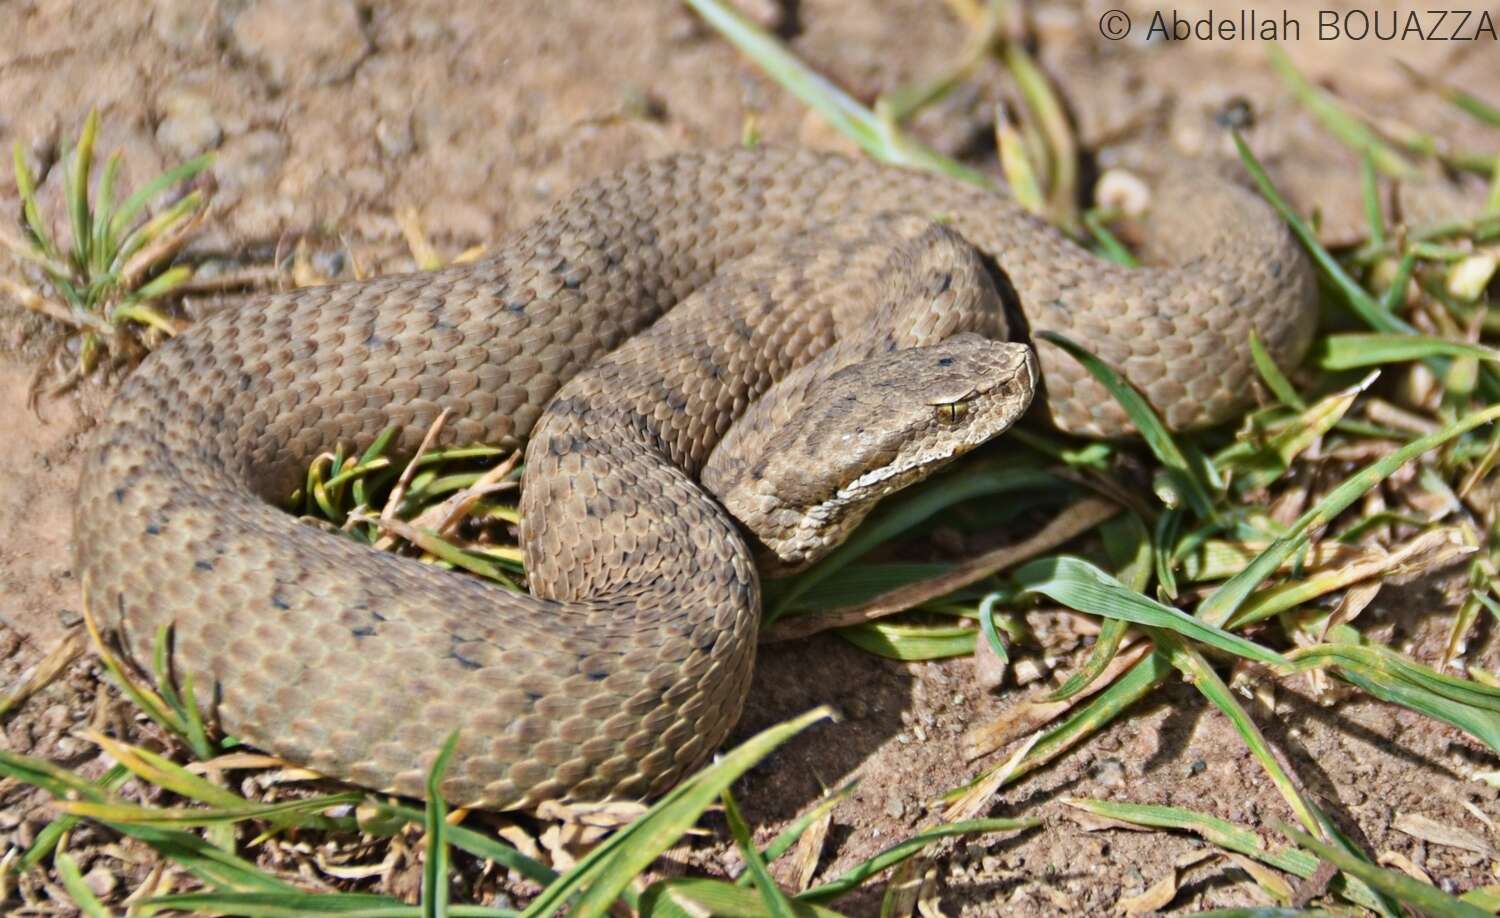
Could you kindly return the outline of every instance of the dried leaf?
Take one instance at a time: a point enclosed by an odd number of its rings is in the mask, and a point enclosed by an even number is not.
[[[1424,815],[1411,813],[1398,813],[1393,822],[1393,827],[1404,833],[1428,842],[1469,851],[1493,858],[1495,854],[1494,849],[1488,842],[1473,833],[1455,826],[1446,825]]]
[[[1126,915],[1137,915],[1161,912],[1175,897],[1178,891],[1178,872],[1175,868],[1139,895],[1120,899],[1118,905]]]

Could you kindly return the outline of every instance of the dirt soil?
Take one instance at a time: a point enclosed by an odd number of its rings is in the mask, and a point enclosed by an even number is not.
[[[215,150],[216,211],[198,251],[256,265],[305,241],[318,271],[332,278],[412,267],[395,212],[412,206],[443,253],[498,241],[582,180],[648,155],[735,143],[752,117],[766,142],[847,145],[672,0],[363,3],[352,0],[164,0],[139,4],[15,0],[0,7],[0,146],[19,141],[57,214],[58,156],[92,106],[102,113],[101,151],[123,150],[126,175],[138,181],[186,157]],[[1012,838],[988,838],[936,848],[936,898],[946,914],[1109,913],[1167,875],[1202,843],[1182,835],[1086,830],[1059,801],[1068,795],[1187,806],[1258,828],[1268,840],[1291,814],[1227,722],[1185,685],[1172,685],[1076,752],[997,797],[992,814],[1043,816],[1044,828]],[[740,736],[824,702],[845,720],[813,729],[744,779],[739,794],[762,842],[831,787],[858,776],[860,788],[836,812],[818,875],[827,878],[933,819],[932,799],[975,773],[958,753],[958,737],[1039,687],[984,692],[968,659],[911,665],[884,662],[830,637],[765,648]],[[1136,0],[1026,4],[1042,63],[1061,87],[1094,164],[1150,169],[1167,152],[1225,154],[1224,114],[1247,102],[1255,121],[1249,135],[1303,208],[1320,210],[1329,239],[1358,233],[1357,164],[1295,105],[1254,42],[1141,42],[1155,7]],[[1456,730],[1359,697],[1314,698],[1306,682],[1264,686],[1247,702],[1279,753],[1341,827],[1370,851],[1403,855],[1455,892],[1493,881],[1496,865],[1486,854],[1425,842],[1393,827],[1398,814],[1421,815],[1496,843],[1497,792],[1472,776],[1497,764]],[[0,686],[12,686],[80,620],[69,545],[79,446],[107,403],[107,383],[28,411],[27,382],[49,339],[46,326],[5,305],[0,311],[0,457],[10,482],[0,499]],[[802,57],[862,99],[941,71],[963,45],[966,27],[939,0],[755,0],[744,8],[788,38]],[[1313,9],[1287,4],[1309,19],[1288,50],[1309,75],[1368,113],[1430,132],[1458,147],[1495,150],[1497,137],[1410,87],[1394,57],[1500,102],[1500,51],[1495,42],[1317,41]],[[0,746],[98,774],[108,763],[74,733],[117,701],[95,702],[96,665],[87,657],[4,722]],[[1001,69],[991,64],[915,121],[914,131],[940,149],[994,170],[994,105],[1014,95]],[[1451,583],[1390,590],[1367,618],[1420,659],[1435,660],[1453,608]],[[1186,869],[1174,910],[1268,902],[1242,869],[1212,857]],[[25,845],[52,816],[37,797],[0,784],[0,854]],[[742,868],[732,848],[708,838],[674,854],[681,866],[723,873]],[[98,849],[82,865],[101,887],[144,875],[121,850]],[[1122,42],[1101,38],[1099,20],[1113,6],[1134,17],[1134,35]],[[9,168],[0,171],[0,211],[12,232],[19,212]],[[1494,670],[1500,656],[1486,633],[1465,658]],[[842,900],[840,909],[873,915],[879,890]],[[1179,15],[1202,15],[1210,5],[1182,0]],[[1278,19],[1283,8],[1246,3]]]

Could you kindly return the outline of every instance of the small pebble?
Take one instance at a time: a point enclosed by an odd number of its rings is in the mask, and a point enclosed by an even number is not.
[[[406,116],[387,116],[380,119],[375,128],[376,141],[385,157],[392,159],[397,159],[410,154],[416,148],[410,118]]]
[[[987,640],[982,637],[976,641],[976,646],[971,665],[975,679],[985,690],[996,691],[1004,685],[1009,666],[1009,662],[998,655]],[[961,697],[956,703],[962,703]]]
[[[1024,686],[1041,680],[1050,675],[1050,669],[1043,661],[1035,657],[1025,657],[1016,661],[1013,667],[1017,686]]]

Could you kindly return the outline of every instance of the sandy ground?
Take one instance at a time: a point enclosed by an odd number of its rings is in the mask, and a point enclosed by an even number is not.
[[[304,239],[324,274],[350,277],[356,264],[388,271],[410,267],[394,213],[412,206],[444,252],[499,240],[582,179],[648,155],[736,142],[751,116],[768,142],[841,146],[841,141],[674,2],[417,2],[366,5],[345,0],[163,0],[139,5],[21,0],[0,6],[0,143],[18,142],[54,202],[63,170],[51,167],[91,106],[103,114],[102,150],[123,150],[127,175],[138,180],[190,155],[215,150],[216,212],[199,250],[252,264]],[[1186,686],[1172,685],[1071,756],[997,798],[993,815],[1042,815],[1045,828],[1022,836],[948,845],[937,862],[938,898],[945,913],[1106,913],[1160,879],[1201,844],[1183,836],[1083,829],[1058,801],[1067,795],[1187,805],[1264,831],[1291,815],[1227,723]],[[932,819],[931,799],[974,773],[957,754],[959,735],[1014,703],[1020,691],[983,692],[968,660],[902,666],[863,655],[834,637],[766,649],[740,736],[821,702],[835,706],[846,720],[814,729],[755,770],[739,788],[749,817],[765,838],[812,803],[822,789],[857,775],[861,787],[837,810],[819,876],[828,877]],[[1320,209],[1331,239],[1358,227],[1357,172],[1351,159],[1296,108],[1253,42],[1139,42],[1155,7],[1133,0],[1027,6],[1042,62],[1061,86],[1093,162],[1149,168],[1163,151],[1225,153],[1217,116],[1243,99],[1257,116],[1250,135],[1304,207]],[[1458,732],[1368,700],[1314,701],[1305,684],[1286,683],[1248,703],[1280,754],[1345,831],[1375,852],[1399,852],[1456,891],[1491,881],[1493,863],[1481,854],[1424,842],[1392,828],[1397,814],[1420,814],[1497,842],[1486,820],[1500,816],[1496,793],[1470,775],[1495,763]],[[68,545],[79,446],[108,397],[96,384],[33,415],[25,405],[26,382],[47,339],[44,326],[3,308],[0,326],[0,464],[9,475],[0,506],[0,684],[10,685],[80,619]],[[752,11],[791,40],[796,52],[862,99],[941,70],[963,44],[964,25],[938,0],[763,2]],[[1393,57],[1500,101],[1496,42],[1318,41],[1310,5],[1300,39],[1287,47],[1305,71],[1363,109],[1468,148],[1495,150],[1497,138],[1409,87]],[[96,712],[94,665],[86,660],[7,720],[0,745],[97,774],[104,766],[91,746],[69,735]],[[940,149],[993,169],[993,106],[1013,94],[998,66],[988,66],[916,121],[915,132]],[[1389,594],[1370,616],[1421,659],[1434,659],[1453,604],[1446,590],[1422,586]],[[1173,908],[1189,909],[1266,901],[1240,869],[1213,857],[1189,869]],[[0,851],[26,843],[51,816],[37,797],[0,785]],[[705,839],[676,859],[713,872],[739,869],[733,850]],[[1136,21],[1132,39],[1101,38],[1100,17],[1116,6]],[[879,894],[860,894],[840,904],[851,913],[874,913]],[[15,187],[0,175],[0,211],[16,220]],[[1469,657],[1492,667],[1497,660],[1486,639]],[[1208,4],[1181,2],[1180,15],[1203,15]]]

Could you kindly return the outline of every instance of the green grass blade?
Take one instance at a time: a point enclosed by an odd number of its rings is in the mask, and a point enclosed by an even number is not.
[[[132,301],[138,303],[148,302],[166,295],[191,278],[194,272],[192,267],[185,265],[178,265],[164,271],[136,289],[130,296]],[[147,320],[147,323],[161,327],[170,334],[176,332],[174,328],[168,323]]]
[[[1100,254],[1110,260],[1127,267],[1138,267],[1140,262],[1109,228],[1104,215],[1098,209],[1089,209],[1083,213],[1082,220],[1084,227],[1095,240]]]
[[[1295,211],[1274,186],[1263,168],[1242,138],[1236,132],[1234,141],[1242,161],[1263,196],[1278,211],[1318,266],[1340,292],[1353,311],[1368,325],[1378,331],[1415,334],[1414,328],[1394,315],[1367,292],[1319,242],[1317,235]]]
[[[848,797],[858,785],[858,780],[851,780],[828,795],[813,808],[782,830],[766,847],[761,854],[767,863],[774,862],[789,851],[807,829],[816,821]],[[743,886],[750,882],[751,874],[747,871],[736,880],[736,885]]]
[[[233,807],[188,808],[180,807],[151,807],[119,802],[61,801],[57,804],[60,810],[73,815],[115,825],[130,824],[161,828],[205,827],[238,823],[248,819],[275,821],[279,818],[315,814],[331,808],[356,804],[363,800],[363,794],[356,791],[307,799],[268,803],[254,803]]]
[[[294,891],[292,886],[263,872],[248,862],[189,832],[132,823],[107,822],[103,825],[150,845],[165,858],[188,870],[205,883],[216,887],[248,891],[279,892]],[[0,750],[0,775],[43,789],[61,801],[107,803],[112,799],[106,789],[114,783],[106,778],[97,784],[54,764]]]
[[[1434,918],[1488,918],[1489,912],[1450,896],[1435,887],[1395,871],[1383,869],[1352,855],[1337,846],[1320,841],[1289,826],[1282,826],[1281,831],[1297,844],[1312,851],[1345,872],[1360,879],[1373,888]]]
[[[1446,101],[1483,123],[1492,127],[1500,127],[1500,109],[1464,89],[1418,71],[1404,61],[1395,60],[1396,65],[1422,89],[1434,92]]]
[[[1102,625],[1089,656],[1083,665],[1055,690],[1044,697],[1045,701],[1053,702],[1066,700],[1073,697],[1088,687],[1106,670],[1118,651],[1122,639],[1128,628],[1128,623],[1122,619],[1106,619]]]
[[[944,475],[887,500],[852,536],[820,562],[787,582],[767,584],[777,595],[767,601],[766,626],[778,618],[808,591],[865,553],[948,508],[981,496],[1018,492],[1034,493],[1055,490],[1064,495],[1072,485],[1050,473],[1032,468],[970,468],[962,475]]]
[[[20,140],[16,140],[12,147],[14,173],[19,197],[22,203],[23,216],[31,233],[33,242],[40,250],[44,260],[59,261],[56,247],[41,216],[36,194],[36,186],[35,179],[26,163],[24,151]]]
[[[114,203],[115,183],[124,157],[117,151],[109,157],[102,172],[93,209],[90,270],[93,275],[101,275],[107,273],[114,241],[110,233],[110,224]]]
[[[993,592],[982,598],[977,610],[981,632],[996,658],[1003,663],[1009,663],[1009,656],[1006,644],[996,625],[994,610],[995,604],[1005,598],[1004,594]]]
[[[860,649],[890,659],[904,661],[922,661],[970,655],[975,652],[977,629],[958,626],[912,624],[882,620],[878,620],[837,629],[839,635]]]
[[[1003,831],[1020,831],[1032,829],[1042,824],[1042,820],[1034,817],[1010,819],[978,819],[941,825],[924,830],[884,850],[850,869],[832,881],[810,888],[796,897],[803,902],[823,902],[853,890],[875,875],[906,860],[918,853],[934,841],[942,838]]]
[[[73,903],[85,918],[112,918],[113,913],[107,909],[87,885],[75,860],[65,852],[59,852],[54,859],[54,864],[67,892]]]
[[[703,811],[714,802],[729,785],[776,747],[813,723],[832,716],[830,709],[819,707],[799,717],[762,731],[668,793],[630,826],[614,834],[543,891],[523,913],[529,917],[552,915],[578,893],[583,895],[571,913],[576,918],[596,918],[606,913],[638,874],[698,821]]]
[[[756,892],[714,879],[693,877],[678,877],[656,882],[641,895],[639,914],[644,918],[703,918],[710,915],[716,918],[761,918],[766,914],[762,900]],[[840,913],[813,903],[791,900],[792,914],[800,918],[840,918]]]
[[[1343,852],[1362,863],[1367,863],[1362,853],[1340,834],[1325,814],[1302,794],[1295,780],[1285,770],[1255,723],[1217,673],[1197,651],[1174,636],[1158,632],[1152,635],[1160,648],[1166,651],[1173,663],[1229,721],[1298,818],[1308,830],[1323,833]],[[1364,881],[1354,876],[1349,883],[1355,887]],[[1380,911],[1395,914],[1393,903]],[[1369,890],[1371,896],[1379,898],[1379,890]]]
[[[1299,411],[1304,410],[1307,405],[1266,350],[1257,333],[1252,329],[1250,336],[1250,348],[1253,361],[1262,379],[1270,390],[1282,404]]]
[[[997,115],[996,140],[1002,172],[1016,202],[1027,211],[1038,216],[1046,216],[1047,201],[1037,174],[1037,168],[1030,159],[1022,134],[1001,115]]]
[[[449,914],[449,891],[448,887],[449,853],[447,837],[447,806],[441,791],[441,783],[460,737],[455,730],[446,740],[428,774],[426,781],[427,802],[424,816],[425,850],[421,901],[423,918],[443,918]]]
[[[1500,350],[1456,340],[1422,335],[1379,333],[1345,333],[1322,336],[1315,346],[1312,357],[1315,363],[1323,369],[1341,371],[1439,357],[1465,357],[1490,362],[1500,361]]]
[[[1034,120],[1040,127],[1049,152],[1051,181],[1047,211],[1050,221],[1069,230],[1077,227],[1078,161],[1076,143],[1066,110],[1046,74],[1021,42],[1007,40],[1002,47],[1001,56]],[[999,13],[991,13],[997,21],[1002,17]]]
[[[790,900],[771,875],[762,854],[755,845],[750,831],[730,790],[726,787],[721,796],[729,828],[747,864],[747,871],[753,878],[754,885],[761,896],[766,913],[776,918],[793,918],[795,910]]]
[[[213,154],[204,154],[161,173],[126,198],[111,220],[110,231],[114,238],[123,240],[140,211],[154,198],[165,190],[194,177],[209,167],[213,161]]]
[[[1126,513],[1115,517],[1101,525],[1100,532],[1110,561],[1119,571],[1118,579],[1130,590],[1142,593],[1149,584],[1155,565],[1151,534],[1139,516],[1134,513]],[[1129,625],[1123,619],[1105,619],[1086,662],[1061,685],[1045,697],[1045,701],[1061,701],[1073,697],[1093,683],[1108,667],[1113,660]]]
[[[1386,238],[1385,224],[1379,197],[1378,180],[1373,158],[1367,149],[1361,156],[1361,188],[1367,226],[1368,241],[1372,245],[1384,245]]]
[[[1292,846],[1269,851],[1257,834],[1250,829],[1210,815],[1175,807],[1088,799],[1064,799],[1064,803],[1101,817],[1147,827],[1190,832],[1217,846],[1243,855],[1304,879],[1313,876],[1320,864],[1317,857]],[[1379,911],[1390,906],[1361,883],[1351,884],[1342,876],[1335,876],[1329,885],[1336,893],[1366,908]]]
[[[1082,612],[1168,630],[1233,655],[1284,668],[1289,666],[1289,660],[1281,654],[1203,621],[1127,588],[1112,576],[1082,559],[1064,556],[1039,559],[1024,566],[1013,575],[1017,585],[1028,591],[1040,593],[1065,606]]]
[[[88,197],[94,146],[98,127],[98,114],[96,109],[89,112],[74,152],[71,168],[65,168],[64,176],[65,194],[73,235],[73,247],[72,260],[76,267],[83,271],[90,263],[90,253],[93,236]]]
[[[525,855],[498,839],[461,825],[450,825],[444,830],[448,843],[480,859],[491,860],[544,886],[556,880],[560,875],[548,866]],[[374,802],[375,820],[401,824],[425,821],[425,811],[399,803]],[[374,833],[374,829],[362,824],[362,828]]]
[[[153,915],[161,911],[240,916],[251,918],[297,918],[301,916],[336,915],[346,918],[423,918],[423,906],[408,905],[386,896],[363,893],[315,893],[299,891],[271,893],[215,891],[157,896],[141,903],[140,914]],[[510,918],[518,913],[510,909],[469,905],[456,905],[449,908],[448,914],[454,918]]]
[[[1149,402],[1117,372],[1080,345],[1055,332],[1041,331],[1036,336],[1061,348],[1076,360],[1109,391],[1125,412],[1153,453],[1165,468],[1181,496],[1200,518],[1211,519],[1215,512],[1201,465],[1191,464]]]
[[[1476,428],[1500,419],[1500,404],[1461,419],[1432,434],[1420,438],[1370,464],[1346,480],[1295,521],[1286,534],[1277,539],[1242,571],[1205,598],[1194,614],[1207,623],[1218,625],[1225,623],[1263,581],[1305,546],[1313,529],[1326,525],[1372,488],[1409,461]]]
[[[42,862],[56,847],[64,835],[80,821],[78,817],[65,814],[50,822],[39,831],[31,845],[22,856],[17,865],[19,872],[30,870]],[[95,783],[105,798],[130,776],[130,772],[118,763]],[[0,765],[0,774],[4,773],[3,765]]]
[[[1413,251],[1407,251],[1401,257],[1394,272],[1390,285],[1379,300],[1380,308],[1391,314],[1395,314],[1405,301],[1410,283],[1418,261],[1418,254]]]
[[[1277,45],[1268,43],[1266,48],[1270,63],[1305,107],[1309,109],[1332,134],[1347,145],[1371,159],[1375,167],[1385,174],[1397,177],[1406,177],[1413,173],[1413,168],[1396,148],[1387,143],[1360,119],[1349,112],[1333,96],[1313,85],[1298,71],[1284,51]]]
[[[905,137],[820,74],[805,65],[779,41],[719,0],[685,0],[707,23],[781,85],[818,113],[838,131],[853,140],[870,155],[883,161],[935,171],[987,188],[996,188],[995,183],[986,176]]]

